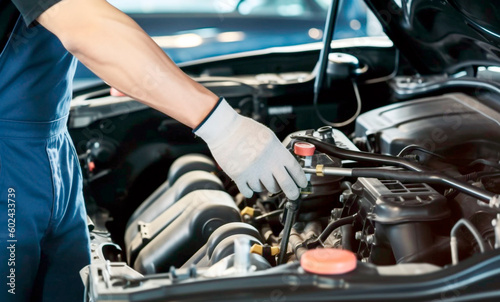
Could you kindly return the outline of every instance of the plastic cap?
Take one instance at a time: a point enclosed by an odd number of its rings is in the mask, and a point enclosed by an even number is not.
[[[88,162],[88,169],[91,173],[95,168],[95,163],[93,161],[89,161],[91,162]]]
[[[347,273],[354,270],[357,265],[356,255],[352,252],[347,250],[328,248],[320,249],[309,250],[302,255],[300,262],[301,266],[305,271],[316,274],[329,275],[334,275]]]
[[[294,152],[296,155],[303,156],[310,156],[314,155],[315,150],[315,146],[313,144],[304,142],[299,142],[294,144]]]
[[[242,217],[246,215],[251,216],[249,217],[253,217],[255,212],[255,209],[251,207],[246,207],[242,210],[241,210],[240,214]]]

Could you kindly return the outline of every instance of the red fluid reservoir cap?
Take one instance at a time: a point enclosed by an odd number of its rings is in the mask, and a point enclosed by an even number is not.
[[[88,162],[88,169],[91,173],[95,168],[95,163],[93,161],[89,161],[91,162]]]
[[[116,89],[112,87],[110,89],[110,95],[112,96],[119,97],[126,96],[125,94]]]
[[[303,156],[310,156],[314,155],[315,147],[313,144],[304,142],[299,142],[294,144],[294,152],[296,155]]]
[[[308,272],[316,274],[331,275],[343,274],[354,270],[357,265],[357,260],[355,254],[352,252],[347,250],[328,248],[320,249],[309,250],[302,255],[300,262],[303,269]]]

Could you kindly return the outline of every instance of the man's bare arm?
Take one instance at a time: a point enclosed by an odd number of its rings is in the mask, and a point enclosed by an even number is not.
[[[207,115],[217,102],[218,97],[183,73],[168,57],[160,47],[129,17],[103,0],[63,0],[42,13],[37,20],[44,27],[56,35],[67,49],[85,65],[110,85],[130,96],[172,117],[184,124],[192,128],[196,127]]]
[[[135,22],[103,0],[63,0],[42,14],[37,20],[60,39],[65,47],[100,77],[114,87],[144,103],[161,111],[192,128],[198,127],[195,133],[206,141],[217,162],[234,181],[245,196],[250,197],[253,191],[261,191],[265,189],[275,193],[282,189],[289,198],[296,199],[301,194],[296,185],[303,187],[307,186],[307,180],[300,165],[270,129],[254,120],[241,116],[223,99],[217,103],[218,97],[186,76],[165,54]],[[210,114],[203,124],[198,125]]]

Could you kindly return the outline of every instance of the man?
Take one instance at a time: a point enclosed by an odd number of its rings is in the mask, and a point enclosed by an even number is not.
[[[73,58],[68,51],[113,87],[193,128],[193,132],[205,140],[218,163],[236,183],[243,194],[249,197],[255,191],[278,192],[281,188],[289,198],[294,199],[300,195],[297,186],[306,186],[306,179],[299,165],[268,128],[236,113],[226,102],[186,76],[142,30],[132,19],[102,0],[0,0],[0,104],[0,239],[0,269],[4,280],[1,285],[0,301],[78,301],[83,299],[83,288],[78,271],[89,263],[89,245],[81,187],[81,175],[77,158],[66,128],[66,124],[71,96],[71,82],[75,66]]]

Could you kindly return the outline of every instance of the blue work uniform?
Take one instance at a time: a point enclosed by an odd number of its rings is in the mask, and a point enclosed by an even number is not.
[[[72,80],[76,62],[54,35],[39,25],[29,26],[19,17],[0,55],[0,274],[2,278],[0,284],[0,301],[82,301],[84,287],[78,271],[90,263],[89,240],[82,190],[82,177],[78,159],[66,127],[71,97]]]

